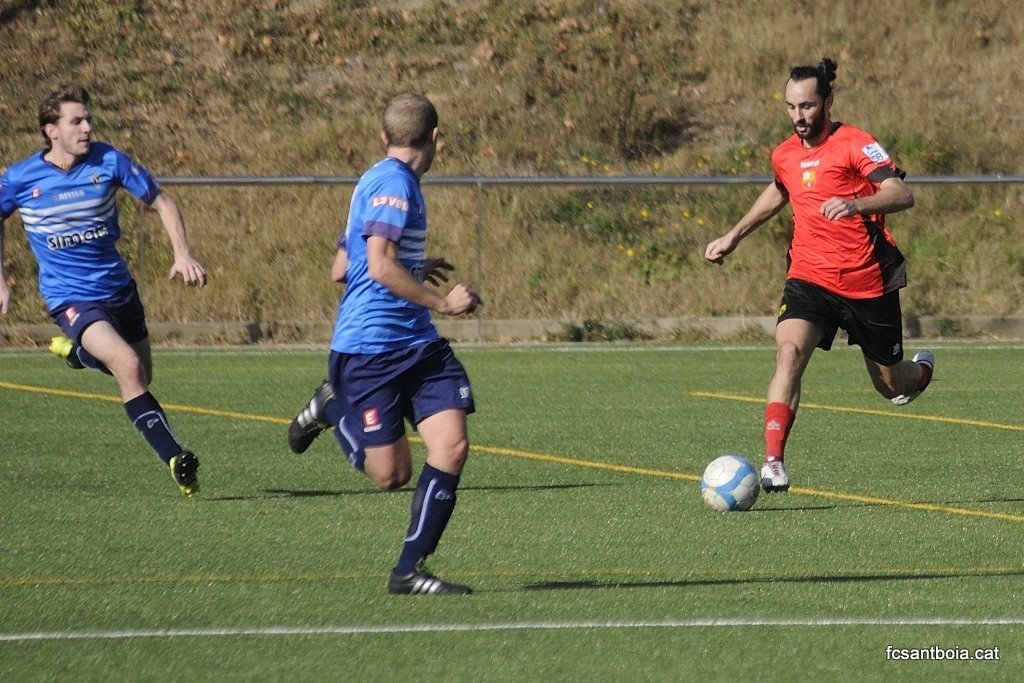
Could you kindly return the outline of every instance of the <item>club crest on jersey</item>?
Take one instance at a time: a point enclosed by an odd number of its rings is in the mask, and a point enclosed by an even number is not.
[[[806,188],[811,188],[815,185],[816,179],[816,173],[813,169],[808,169],[803,171],[801,179],[801,184]]]
[[[33,199],[37,199],[42,196],[42,191],[41,189],[37,187],[38,188],[33,188],[31,195]]]
[[[70,326],[74,325],[79,317],[79,314],[75,306],[71,305],[66,308],[63,314],[67,321]]]
[[[371,408],[363,411],[363,432],[371,432],[380,430],[382,427],[378,410],[375,408]]]
[[[873,162],[880,163],[887,161],[889,156],[882,146],[878,142],[874,142],[863,147],[861,151]]]

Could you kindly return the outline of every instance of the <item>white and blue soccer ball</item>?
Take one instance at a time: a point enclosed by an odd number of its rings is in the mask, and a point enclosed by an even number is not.
[[[760,489],[760,484],[758,472],[751,463],[741,456],[733,454],[727,454],[719,457],[708,464],[700,481],[700,487],[703,500],[709,509],[717,512],[740,511],[749,510],[756,502]]]

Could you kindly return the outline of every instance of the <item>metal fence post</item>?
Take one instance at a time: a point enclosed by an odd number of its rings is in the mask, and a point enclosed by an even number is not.
[[[483,211],[484,207],[483,198],[483,182],[478,180],[476,184],[477,206],[477,270],[476,287],[480,292],[484,292],[483,271]],[[482,344],[483,338],[483,324],[485,315],[484,311],[486,307],[482,307],[478,309],[477,326],[477,342]]]

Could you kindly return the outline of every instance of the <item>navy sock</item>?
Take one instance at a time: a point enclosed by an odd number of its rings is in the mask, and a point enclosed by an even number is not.
[[[428,464],[424,464],[413,498],[410,525],[395,572],[402,574],[414,571],[418,562],[434,552],[454,509],[456,502],[456,491],[459,481],[459,476],[440,471]]]
[[[166,463],[173,457],[181,453],[183,449],[170,430],[165,413],[155,398],[149,391],[123,404],[125,409],[133,424],[156,452],[159,458]]]
[[[100,371],[108,375],[112,375],[111,371],[81,346],[76,344],[72,349],[71,353],[77,356],[83,366]]]
[[[345,422],[345,414],[341,402],[336,399],[327,402],[324,407],[324,415],[334,427],[334,434],[350,463],[357,471],[365,472],[365,452],[352,433],[347,430]]]

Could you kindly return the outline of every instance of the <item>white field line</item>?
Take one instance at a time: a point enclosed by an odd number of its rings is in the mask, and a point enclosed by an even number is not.
[[[640,620],[505,622],[449,624],[280,626],[96,630],[65,630],[0,633],[0,642],[102,640],[116,640],[146,638],[288,636],[333,635],[359,635],[564,630],[730,628],[759,627],[781,628],[892,627],[1020,626],[1024,624],[1024,616],[968,618],[951,617],[893,618],[851,617],[774,619],[764,618],[659,620],[655,621]]]

